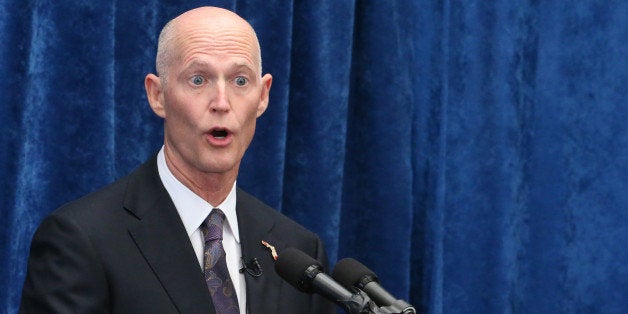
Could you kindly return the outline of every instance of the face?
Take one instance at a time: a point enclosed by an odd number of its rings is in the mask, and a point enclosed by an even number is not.
[[[231,25],[232,21],[212,20],[212,25],[200,23],[189,25],[184,24],[178,29],[175,44],[175,55],[167,68],[165,80],[149,74],[145,81],[150,104],[155,113],[165,120],[165,141],[166,151],[171,161],[180,171],[191,176],[212,173],[237,173],[240,162],[253,137],[257,118],[266,110],[272,78],[269,74],[260,77],[257,43],[249,28],[244,25]]]

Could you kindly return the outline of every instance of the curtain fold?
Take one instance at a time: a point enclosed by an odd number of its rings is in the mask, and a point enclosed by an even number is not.
[[[373,3],[361,2],[356,5],[353,54],[350,84],[351,90],[346,139],[347,145],[343,183],[342,213],[339,254],[346,256],[361,256],[363,263],[370,265],[389,284],[391,293],[407,299],[409,285],[410,237],[412,230],[412,156],[411,152],[413,107],[412,102],[413,90],[411,75],[415,68],[409,60],[411,51],[406,44],[411,41],[406,31],[411,25],[413,17],[399,4],[382,7]],[[386,23],[380,23],[382,15],[388,19]],[[376,46],[386,47],[384,49],[369,49]],[[382,263],[382,256],[386,259],[387,263]],[[396,242],[399,238],[408,240]],[[395,242],[395,246],[386,245]]]
[[[153,0],[140,2],[62,0],[51,4],[44,1],[0,0],[0,129],[0,200],[2,204],[0,240],[0,312],[17,312],[31,237],[42,218],[59,206],[123,176],[159,149],[163,141],[162,121],[151,112],[144,91],[144,76],[153,71],[158,33],[167,20],[193,7],[212,4],[236,11],[254,25],[261,43],[264,72],[274,75],[268,110],[258,121],[256,135],[242,163],[238,185],[323,237],[332,266],[341,258],[354,257],[379,274],[382,285],[398,298],[405,299],[425,313],[622,313],[628,306],[628,253],[622,244],[628,237],[628,132],[628,4],[624,1],[434,1],[207,1]]]
[[[342,83],[349,80],[351,69],[351,57],[354,5],[349,1],[321,1],[323,2],[295,3],[293,41],[291,56],[290,91],[288,114],[284,180],[282,211],[313,230],[321,230],[331,259],[336,260],[341,220],[341,201],[343,193],[343,181],[345,157],[345,141],[347,130],[347,115],[349,99],[349,85]],[[312,215],[303,209],[309,207],[315,209],[326,216],[324,219],[313,219]],[[311,19],[314,15],[322,18]],[[325,14],[332,11],[336,14]]]

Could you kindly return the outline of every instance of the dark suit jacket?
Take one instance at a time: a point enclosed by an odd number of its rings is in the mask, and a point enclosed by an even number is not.
[[[23,290],[20,313],[214,313],[210,295],[193,249],[177,211],[159,177],[155,156],[129,175],[98,191],[61,207],[43,221],[34,236],[31,247],[26,281]],[[260,244],[264,240],[276,246],[280,254],[282,247],[296,247],[327,265],[327,260],[321,241],[316,235],[244,192],[238,189],[236,208],[240,232],[242,253],[245,259],[257,258],[264,272],[260,277],[246,275],[247,305],[249,313],[335,313],[334,305],[320,298],[300,292],[285,282],[275,273],[273,260],[269,250]]]

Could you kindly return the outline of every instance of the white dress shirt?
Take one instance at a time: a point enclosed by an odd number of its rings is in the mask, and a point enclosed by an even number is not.
[[[239,272],[241,264],[241,250],[238,223],[236,213],[236,185],[235,182],[230,192],[224,201],[216,206],[210,204],[181,183],[172,173],[166,164],[163,145],[157,156],[157,165],[160,178],[171,198],[183,223],[195,252],[201,269],[203,269],[203,250],[204,242],[202,232],[200,228],[201,224],[210,213],[213,208],[220,208],[226,216],[223,226],[223,244],[226,255],[226,262],[238,299],[239,306],[241,314],[246,314],[246,291],[244,274]]]

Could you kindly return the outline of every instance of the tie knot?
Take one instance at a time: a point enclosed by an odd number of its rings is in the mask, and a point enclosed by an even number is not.
[[[204,237],[205,242],[219,240],[223,240],[222,232],[223,234],[223,224],[225,217],[224,213],[218,208],[214,208],[204,221],[201,227]]]

